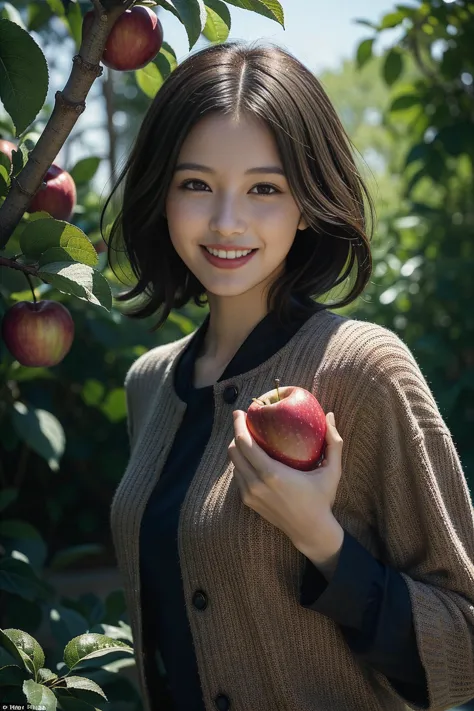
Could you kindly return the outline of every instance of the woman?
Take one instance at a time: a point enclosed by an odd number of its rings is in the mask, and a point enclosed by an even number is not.
[[[150,316],[163,307],[157,326],[165,324],[171,310],[193,301],[210,309],[201,326],[181,339],[155,347],[135,361],[125,377],[131,456],[112,503],[111,526],[133,634],[145,711],[325,711],[446,709],[474,697],[474,511],[456,450],[430,390],[411,352],[396,334],[381,326],[338,315],[329,310],[351,303],[362,293],[371,275],[370,237],[373,211],[370,197],[353,161],[349,139],[320,83],[305,66],[283,49],[229,42],[190,55],[166,80],[146,114],[119,183],[126,177],[122,212],[113,225],[110,247],[121,236],[138,284],[119,299],[141,298],[134,317]],[[327,454],[322,466],[308,473],[292,469],[270,458],[250,437],[244,415],[253,399],[272,389],[277,376],[282,386],[297,385],[314,393],[327,415]]]

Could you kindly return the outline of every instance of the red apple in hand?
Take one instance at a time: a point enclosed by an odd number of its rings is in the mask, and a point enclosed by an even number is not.
[[[302,387],[292,386],[279,387],[279,379],[275,379],[276,388],[253,400],[247,411],[246,419],[248,428],[255,441],[270,457],[290,467],[303,471],[309,471],[316,468],[323,455],[327,427],[325,414],[318,401],[311,393]]]
[[[101,60],[104,65],[112,69],[123,71],[140,69],[150,62],[160,50],[163,42],[163,29],[160,21],[155,13],[147,7],[141,6],[135,6],[121,14],[111,29],[107,39]],[[84,15],[82,27],[82,36],[86,35],[94,19],[95,10],[90,10]]]
[[[42,186],[38,191],[27,208],[28,212],[45,211],[49,213],[55,219],[68,221],[72,214],[76,204],[76,188],[75,183],[71,175],[56,164],[53,163],[50,167],[45,175],[46,187]]]
[[[2,324],[2,334],[6,345],[10,352],[22,365],[32,367],[45,367],[54,366],[62,360],[70,349],[74,336],[74,322],[67,308],[60,303],[50,300],[44,300],[35,303],[23,301],[16,304],[6,311]]]

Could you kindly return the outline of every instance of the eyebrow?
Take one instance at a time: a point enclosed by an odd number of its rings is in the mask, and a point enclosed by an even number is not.
[[[250,174],[261,174],[265,173],[267,174],[271,173],[283,175],[284,177],[285,173],[284,170],[278,166],[263,166],[251,168],[245,171],[245,175]],[[174,171],[191,170],[195,170],[203,172],[208,173],[214,174],[215,172],[212,168],[200,164],[189,162],[179,164]]]

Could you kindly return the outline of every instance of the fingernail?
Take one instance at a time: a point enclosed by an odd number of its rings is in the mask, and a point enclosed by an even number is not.
[[[331,412],[327,414],[330,422],[330,424],[335,425],[335,421],[334,414],[335,413]]]

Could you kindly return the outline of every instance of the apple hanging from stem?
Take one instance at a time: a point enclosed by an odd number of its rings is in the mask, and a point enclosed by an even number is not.
[[[32,302],[20,301],[7,310],[2,320],[2,334],[5,344],[10,352],[20,364],[30,367],[48,367],[53,366],[61,362],[70,349],[74,338],[74,322],[68,309],[61,303],[49,300],[38,301]]]
[[[104,49],[101,61],[104,65],[112,69],[120,71],[136,70],[144,67],[156,57],[163,44],[163,27],[157,15],[148,7],[135,5],[124,12],[117,20],[110,31]],[[84,16],[82,26],[82,33],[83,37],[89,32],[94,20],[95,10],[90,10]]]
[[[272,458],[300,471],[309,471],[315,469],[324,457],[327,427],[325,414],[318,400],[307,390],[301,387],[293,386],[279,387],[280,380],[275,378],[275,388],[257,398],[253,398],[246,415],[247,426],[254,440]]]
[[[71,175],[54,162],[49,168],[44,177],[43,183],[31,201],[27,209],[30,213],[38,211],[46,211],[54,218],[58,220],[69,221],[75,208],[77,199],[76,186],[74,180]]]

